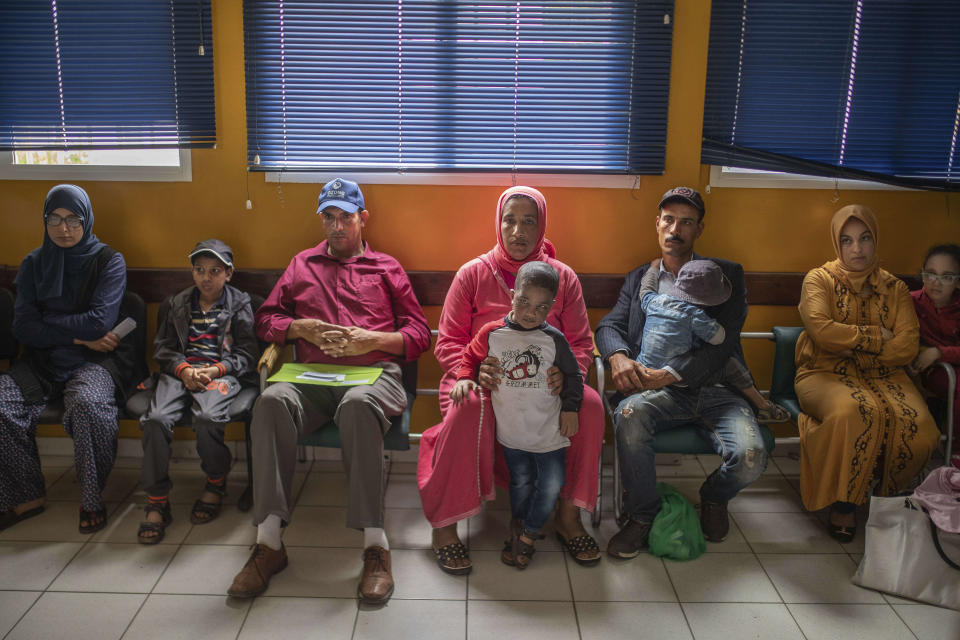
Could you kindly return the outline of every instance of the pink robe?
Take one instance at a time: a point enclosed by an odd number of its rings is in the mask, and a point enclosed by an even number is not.
[[[494,256],[492,251],[479,258],[472,260],[460,268],[447,294],[441,316],[435,354],[445,373],[439,385],[439,398],[443,422],[423,432],[418,458],[418,482],[425,515],[434,528],[450,525],[478,513],[484,501],[495,498],[494,479],[502,486],[507,486],[509,477],[500,448],[496,446],[494,417],[488,392],[479,397],[472,393],[468,400],[455,407],[449,397],[463,352],[473,335],[487,322],[504,317],[511,309],[510,297],[494,273]],[[566,478],[560,497],[591,512],[596,502],[599,460],[605,426],[602,404],[595,389],[585,384],[579,420],[579,431],[572,439],[566,457]],[[559,271],[560,284],[555,303],[546,321],[559,329],[566,337],[585,377],[592,360],[593,348],[592,335],[579,281],[574,270],[549,256],[546,261]]]

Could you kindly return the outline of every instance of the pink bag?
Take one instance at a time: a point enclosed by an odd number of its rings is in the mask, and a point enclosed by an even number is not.
[[[960,469],[944,466],[933,470],[922,483],[915,490],[913,498],[927,510],[931,520],[940,530],[950,533],[960,533]]]

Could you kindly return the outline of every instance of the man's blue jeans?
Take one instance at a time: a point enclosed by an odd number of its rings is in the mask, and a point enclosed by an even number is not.
[[[617,452],[624,493],[624,512],[630,519],[641,522],[652,522],[660,508],[660,500],[656,491],[656,477],[653,442],[657,433],[685,425],[696,425],[712,442],[716,451],[722,458],[722,465],[710,475],[700,489],[701,500],[723,504],[730,500],[742,489],[760,477],[768,462],[767,452],[753,411],[745,399],[725,387],[707,386],[696,389],[668,386],[660,389],[639,392],[621,400],[614,415]]]
[[[543,453],[533,453],[503,446],[503,451],[506,464],[510,472],[510,480],[509,491],[512,516],[521,519],[524,529],[531,532],[539,532],[555,505],[565,481],[565,448]]]

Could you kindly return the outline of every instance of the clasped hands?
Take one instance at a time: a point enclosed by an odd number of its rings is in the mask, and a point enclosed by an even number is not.
[[[317,346],[326,355],[334,358],[363,355],[378,348],[377,338],[374,332],[354,326],[340,326],[317,319],[302,319],[297,321],[297,336]]]
[[[187,367],[182,370],[179,376],[185,387],[190,391],[200,391],[206,388],[211,381],[219,377],[220,371],[218,367],[212,366],[207,367]]]
[[[641,391],[658,389],[678,381],[676,377],[665,369],[655,369],[649,368],[621,353],[615,353],[608,358],[611,369],[611,375],[615,386],[620,393],[627,395]]]
[[[459,380],[449,394],[455,406],[463,400],[472,392],[479,392],[480,387],[492,391],[497,389],[504,373],[499,361],[495,356],[487,356],[480,364],[476,382],[469,379]],[[559,428],[560,434],[568,438],[575,436],[579,429],[578,414],[574,412],[567,412],[561,411]],[[547,370],[547,385],[552,395],[557,395],[561,392],[563,385],[563,374],[555,364]]]

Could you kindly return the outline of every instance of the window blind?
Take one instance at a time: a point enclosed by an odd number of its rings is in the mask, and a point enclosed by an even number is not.
[[[331,2],[244,0],[244,14],[249,163],[252,169],[459,170],[514,170],[552,172],[659,173],[663,171],[672,31],[673,1],[458,1],[372,0],[361,2]]]
[[[0,83],[4,97],[0,102],[0,149],[38,149],[152,147],[210,147],[216,142],[213,76],[213,53],[209,0],[154,0],[134,2],[127,0],[24,0],[0,5]]]
[[[864,179],[914,187],[956,190],[960,172],[960,150],[957,143],[960,106],[960,15],[954,0],[895,1],[891,0],[713,0],[704,119],[703,163]]]

